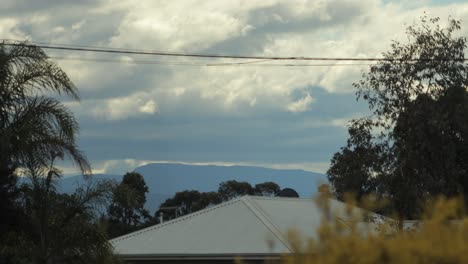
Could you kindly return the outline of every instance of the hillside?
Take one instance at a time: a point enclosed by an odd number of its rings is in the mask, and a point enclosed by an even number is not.
[[[189,165],[169,163],[154,163],[135,168],[135,171],[141,173],[144,177],[149,189],[146,207],[152,212],[166,199],[172,197],[175,192],[186,190],[211,191],[216,191],[220,182],[229,180],[246,181],[253,185],[267,181],[272,181],[277,183],[283,188],[287,187],[295,189],[299,193],[301,197],[310,197],[314,195],[317,189],[318,184],[322,182],[326,182],[326,176],[323,174],[300,170],[294,170],[272,169],[260,167],[246,166],[225,166],[203,165]],[[66,177],[60,181],[60,189],[65,192],[71,192],[76,186],[84,181],[81,176]],[[108,179],[120,181],[123,175],[114,175],[98,174],[93,176],[93,180],[104,179]]]

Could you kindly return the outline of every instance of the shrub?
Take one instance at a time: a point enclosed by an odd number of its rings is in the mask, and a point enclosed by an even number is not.
[[[424,217],[415,225],[401,229],[396,221],[387,221],[379,225],[377,230],[368,225],[368,232],[363,232],[359,226],[365,216],[347,223],[345,228],[342,222],[332,219],[326,219],[318,231],[318,238],[306,240],[292,230],[289,235],[291,245],[295,253],[282,257],[281,262],[285,264],[302,263],[321,263],[325,264],[336,263],[468,263],[468,219],[465,214],[463,199],[448,199],[440,197],[426,205]],[[326,207],[326,203],[321,205]]]

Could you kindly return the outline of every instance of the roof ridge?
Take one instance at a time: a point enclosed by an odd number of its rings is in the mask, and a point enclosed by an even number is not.
[[[264,225],[284,246],[290,250],[290,252],[293,252],[287,240],[287,238],[285,238],[283,234],[280,230],[273,222],[266,212],[261,208],[261,206],[256,203],[252,197],[247,195],[240,198],[241,201],[246,205],[248,209],[252,211],[255,215]]]
[[[310,201],[315,199],[313,197],[309,198],[293,197],[289,197],[271,196],[263,196],[245,195],[254,199],[271,200],[289,200],[306,201]]]
[[[168,221],[161,224],[156,224],[124,235],[111,239],[110,242],[111,244],[115,242],[127,239],[138,235],[152,230],[161,228],[165,226],[173,224],[179,222],[184,221],[195,216],[197,216],[218,208],[224,207],[240,201],[241,201],[242,197],[227,201],[220,204],[207,208],[188,214]]]

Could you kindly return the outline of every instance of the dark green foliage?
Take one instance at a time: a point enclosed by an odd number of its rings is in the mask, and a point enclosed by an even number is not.
[[[85,157],[77,148],[75,136],[78,130],[78,125],[72,114],[59,102],[55,98],[44,96],[49,93],[67,94],[74,99],[78,99],[77,89],[62,70],[49,60],[44,52],[38,47],[21,43],[11,46],[0,43],[0,201],[0,211],[3,217],[0,217],[0,231],[14,227],[18,217],[15,202],[18,192],[16,188],[16,169],[26,167],[33,161],[47,167],[51,153],[58,158],[71,158],[85,174],[90,172],[89,165]]]
[[[144,207],[146,200],[146,193],[148,192],[148,188],[141,173],[129,172],[124,175],[121,183],[114,188],[112,202],[108,209],[109,234],[112,238],[138,229],[150,216],[148,212]]]
[[[108,198],[112,189],[110,183],[104,182],[82,186],[71,195],[57,193],[55,186],[55,179],[60,176],[60,172],[53,165],[54,158],[50,158],[51,162],[49,168],[39,167],[37,163],[31,163],[27,170],[29,181],[21,186],[18,201],[22,215],[20,228],[8,231],[4,237],[7,242],[1,249],[1,255],[12,263],[113,263],[114,259],[104,228],[98,224],[96,216],[96,208],[104,203]]]
[[[370,193],[375,193],[389,200],[391,205],[388,209],[397,212],[400,218],[419,218],[423,202],[437,195],[454,196],[468,192],[468,68],[464,60],[464,51],[466,47],[466,38],[456,36],[462,22],[450,18],[448,28],[440,28],[438,18],[429,19],[423,16],[420,26],[410,26],[407,30],[409,43],[405,44],[394,42],[389,52],[384,53],[384,59],[375,66],[371,66],[369,72],[363,74],[363,79],[355,84],[358,99],[363,99],[368,102],[372,115],[366,118],[350,121],[348,144],[332,157],[331,166],[327,174],[339,198],[346,192],[354,192],[358,198]]]
[[[70,157],[85,173],[91,172],[88,162],[76,146],[76,136],[78,129],[78,124],[71,112],[67,109],[56,98],[44,96],[51,92],[69,95],[74,99],[78,100],[78,93],[76,88],[63,71],[48,59],[47,55],[38,47],[23,42],[12,46],[0,44],[0,153],[2,153],[2,166],[9,164],[12,168],[24,167],[32,157],[37,162],[41,161],[44,166],[49,165],[47,160],[40,161],[40,157],[48,157],[52,151],[60,158]]]
[[[18,197],[19,191],[16,187],[17,183],[17,179],[13,169],[7,165],[1,166],[0,164],[0,209],[1,213],[0,222],[0,234],[5,234],[9,229],[17,227],[20,219],[21,219],[21,215],[20,211],[16,202],[16,198]]]
[[[254,190],[254,195],[259,196],[277,196],[277,195],[280,191],[280,186],[277,184],[273,182],[263,182],[265,183],[260,183],[255,185]]]
[[[339,199],[343,199],[343,193],[350,192],[356,195],[359,200],[365,195],[376,191],[377,183],[373,177],[373,173],[381,169],[382,161],[382,153],[385,146],[380,143],[375,142],[370,132],[370,127],[372,124],[368,119],[354,120],[348,130],[350,136],[345,147],[342,147],[340,152],[335,153],[331,161],[331,166],[327,173],[329,181],[333,184],[334,189]]]
[[[113,258],[105,235],[93,219],[94,212],[90,206],[101,202],[104,192],[101,185],[79,190],[74,195],[65,195],[57,193],[54,187],[54,181],[61,173],[54,165],[55,160],[71,159],[83,173],[90,174],[90,165],[76,145],[76,137],[78,130],[78,125],[72,113],[52,95],[67,95],[78,101],[78,93],[76,88],[63,71],[53,63],[41,49],[27,43],[0,43],[0,215],[0,261],[10,263],[100,263],[109,258]],[[23,185],[21,189],[17,186],[17,174],[19,169],[31,178],[31,183]]]
[[[266,182],[255,185],[255,188],[251,186],[248,182],[238,182],[233,180],[220,183],[218,190],[218,192],[201,192],[194,190],[188,190],[176,193],[173,198],[168,199],[163,203],[155,214],[152,223],[156,223],[160,221],[161,212],[162,213],[164,221],[195,212],[220,203],[245,195],[270,196],[276,196],[280,190],[280,186],[273,182]]]
[[[221,196],[216,192],[201,192],[194,190],[188,191],[177,192],[173,198],[167,199],[164,203],[160,205],[160,209],[154,214],[157,222],[162,213],[164,220],[168,220],[200,210],[210,206],[218,204],[222,202]]]
[[[218,190],[218,192],[223,200],[223,201],[227,201],[240,196],[247,195],[253,195],[255,191],[253,187],[247,182],[240,182],[233,180],[229,181],[228,181],[220,183]]]

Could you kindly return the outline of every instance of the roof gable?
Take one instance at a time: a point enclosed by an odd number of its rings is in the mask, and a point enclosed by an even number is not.
[[[304,237],[316,237],[316,230],[320,225],[323,213],[312,199],[306,199],[276,197],[263,197],[246,196],[175,219],[162,224],[152,226],[111,240],[115,252],[120,255],[195,255],[218,254],[272,254],[291,253],[287,238],[287,230],[294,229]],[[331,211],[334,216],[346,221],[346,205],[334,200],[330,200]],[[362,209],[355,208],[356,212]]]
[[[277,230],[252,207],[248,197],[243,197],[169,221],[165,223],[146,228],[111,240],[115,253],[122,255],[138,255],[179,254],[221,254],[284,253],[290,252],[288,246],[280,235]],[[275,248],[270,248],[266,240],[271,240]]]

